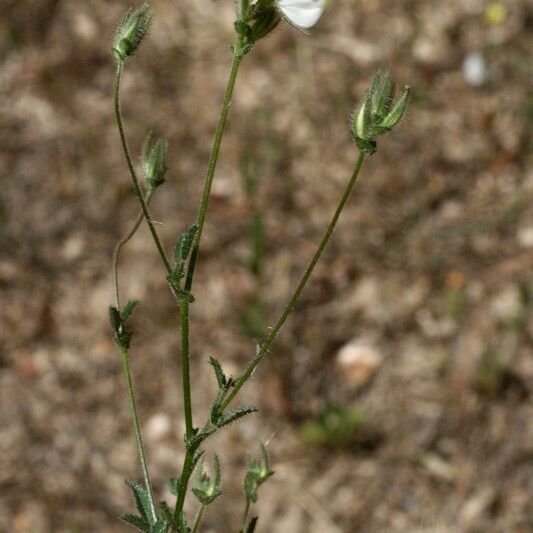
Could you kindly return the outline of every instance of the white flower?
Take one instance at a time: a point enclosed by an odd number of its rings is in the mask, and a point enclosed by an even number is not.
[[[291,23],[300,28],[308,29],[314,26],[324,11],[326,0],[278,0],[276,3],[278,9],[284,18],[285,18]]]

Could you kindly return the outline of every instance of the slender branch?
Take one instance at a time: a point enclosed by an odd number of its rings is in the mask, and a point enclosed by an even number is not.
[[[184,411],[186,427],[186,437],[192,436],[193,431],[192,408],[190,374],[189,336],[189,302],[183,301],[180,308],[180,321],[182,353],[182,379],[183,393]]]
[[[298,285],[276,324],[257,354],[237,382],[222,404],[221,408],[222,412],[231,402],[239,392],[242,387],[249,379],[258,365],[268,353],[278,334],[295,305],[332,235],[338,220],[354,186],[362,166],[365,155],[361,153],[358,159],[349,182],[342,196],[332,219],[312,259]]]
[[[190,256],[184,287],[187,292],[191,290],[197,257],[208,208],[212,184],[220,150],[221,143],[224,132],[236,82],[238,72],[242,59],[241,49],[243,42],[243,36],[238,34],[233,49],[233,57],[230,74],[211,153],[203,190],[202,198],[196,222],[198,229]],[[188,436],[192,431],[192,423],[190,391],[189,362],[189,331],[188,304],[184,303],[182,310],[181,326],[184,409]],[[188,450],[185,456],[180,485],[174,515],[176,519],[182,511],[185,500],[188,484],[190,478],[194,452]]]
[[[194,526],[191,533],[197,533],[199,529],[199,527],[203,518],[203,516],[206,506],[202,503],[198,510],[195,520]]]
[[[125,156],[132,181],[134,190],[142,210],[143,216],[148,226],[162,261],[167,272],[167,274],[171,274],[171,267],[168,259],[165,253],[147,207],[147,202],[143,196],[133,164],[124,129],[122,117],[120,98],[120,86],[123,67],[123,62],[118,60],[114,88],[114,101],[116,120],[122,144],[123,151]]]
[[[224,132],[233,94],[238,72],[242,61],[242,55],[241,50],[243,42],[243,37],[238,34],[233,50],[233,58],[230,75],[216,131],[205,180],[202,198],[196,222],[198,229],[190,257],[185,284],[185,290],[190,291],[192,286],[195,268],[202,234],[208,208],[212,184],[220,150],[221,143]]]
[[[114,251],[112,260],[113,276],[113,281],[115,296],[115,302],[117,310],[121,308],[120,303],[119,289],[118,270],[119,259],[123,246],[133,237],[140,225],[144,217],[144,216],[141,210],[136,220],[130,229],[117,244]],[[146,198],[146,204],[149,205],[154,191],[151,189]]]
[[[120,348],[123,367],[125,377],[128,391],[128,397],[131,416],[141,468],[145,486],[148,494],[150,510],[154,524],[157,520],[157,517],[152,489],[150,481],[146,458],[140,427],[138,413],[136,405],[129,361],[129,355],[128,350],[124,348]]]

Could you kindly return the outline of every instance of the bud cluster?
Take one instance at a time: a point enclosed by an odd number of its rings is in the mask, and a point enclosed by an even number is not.
[[[392,130],[401,119],[406,109],[409,97],[410,87],[406,86],[397,100],[393,102],[395,91],[395,82],[390,73],[386,72],[378,72],[374,78],[370,88],[359,102],[354,113],[352,128],[352,134],[361,152],[368,154],[375,153],[377,146],[376,138],[381,135]]]

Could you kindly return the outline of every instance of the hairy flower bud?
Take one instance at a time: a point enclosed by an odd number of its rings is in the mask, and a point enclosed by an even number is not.
[[[112,49],[112,53],[118,61],[123,61],[128,57],[132,56],[148,32],[150,27],[153,16],[153,12],[149,4],[146,2],[136,9],[129,9],[124,15],[116,30],[115,40]]]
[[[203,470],[203,459],[200,459],[200,462],[197,468],[197,474],[195,484],[192,491],[202,505],[210,505],[217,497],[221,495],[221,469],[218,456],[215,453],[214,464],[214,473],[212,478],[207,475]]]
[[[149,191],[155,189],[165,181],[165,174],[167,170],[167,165],[166,163],[168,147],[168,142],[161,138],[152,144],[153,136],[152,132],[149,132],[144,143],[142,155],[142,166],[145,176],[146,187]]]
[[[376,137],[392,130],[401,119],[406,109],[408,101],[410,88],[406,87],[396,102],[393,102],[395,90],[395,82],[389,72],[378,72],[374,78],[370,88],[357,105],[354,113],[352,127],[352,135],[360,150],[368,155],[375,152],[377,148]]]

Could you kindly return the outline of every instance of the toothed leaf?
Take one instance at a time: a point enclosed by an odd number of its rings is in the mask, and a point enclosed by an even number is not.
[[[217,423],[217,427],[221,428],[230,424],[243,417],[258,411],[258,409],[252,406],[248,406],[233,410],[219,417]]]
[[[123,521],[132,525],[136,527],[140,530],[146,532],[150,532],[150,525],[148,521],[142,518],[135,515],[128,514],[124,514],[119,518]]]
[[[227,385],[227,380],[220,363],[217,359],[213,357],[209,357],[209,362],[214,370],[217,381],[219,388],[223,388]]]

